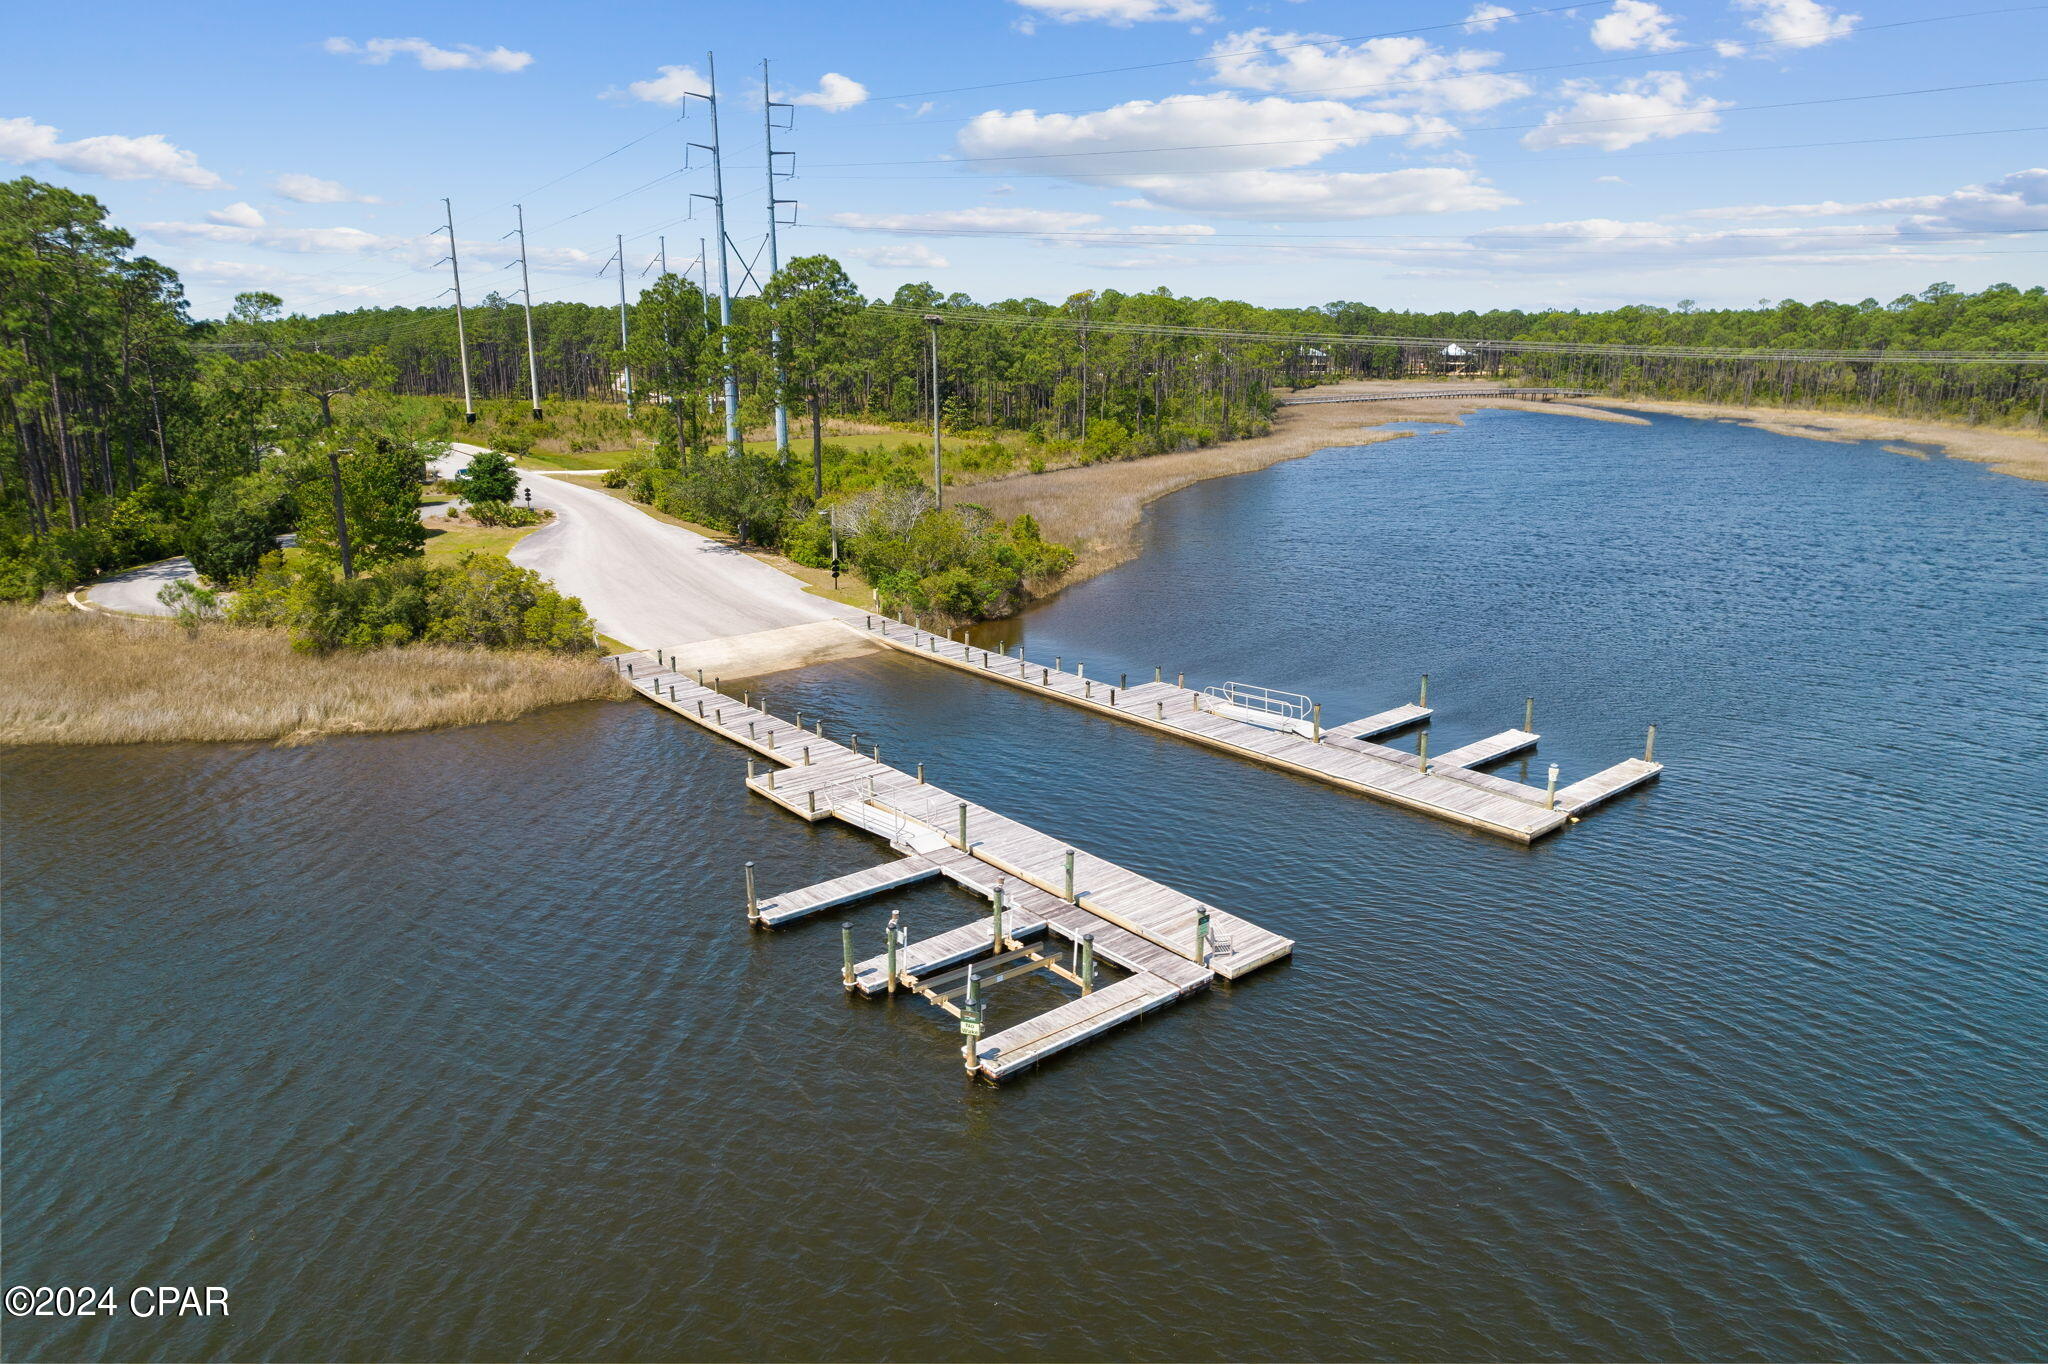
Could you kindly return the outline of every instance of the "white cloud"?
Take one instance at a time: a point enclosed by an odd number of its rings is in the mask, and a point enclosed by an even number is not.
[[[1694,97],[1684,77],[1676,72],[1652,72],[1620,81],[1606,90],[1595,80],[1566,81],[1560,92],[1571,102],[1546,114],[1543,125],[1523,135],[1522,144],[1535,150],[1584,145],[1612,151],[1649,141],[1718,129],[1718,111],[1729,103],[1704,96]]]
[[[1627,183],[1624,177],[1616,175],[1603,175],[1595,178],[1595,183],[1611,183],[1620,184]]]
[[[0,118],[0,158],[23,164],[45,162],[66,170],[97,175],[116,180],[161,180],[200,189],[229,188],[223,178],[201,166],[195,154],[172,145],[161,133],[141,136],[101,135],[65,142],[55,126],[39,124],[26,117]]]
[[[829,215],[834,224],[858,231],[1000,236],[1041,234],[1075,239],[1062,244],[1083,246],[1139,239],[1146,241],[1183,242],[1214,236],[1217,229],[1208,225],[1121,226],[1105,224],[1099,214],[1078,211],[1046,210],[1004,206],[978,206],[969,208],[894,214],[845,212]]]
[[[1063,23],[1098,21],[1117,27],[1127,27],[1140,22],[1177,21],[1196,23],[1215,18],[1215,11],[1207,0],[1015,0],[1021,6],[1039,16]],[[1032,30],[1027,19],[1018,26],[1027,34]]]
[[[629,83],[624,92],[608,91],[607,95],[614,97],[628,97],[642,101],[674,106],[681,103],[690,95],[707,93],[710,85],[693,67],[686,65],[663,65],[654,78]]]
[[[309,275],[266,264],[203,259],[178,264],[179,276],[188,282],[198,280],[236,290],[260,286],[280,291],[301,290],[321,298],[336,296],[393,299],[417,293],[416,286],[409,284],[394,285],[385,283],[353,284],[337,283],[330,275]]]
[[[304,173],[283,173],[274,180],[274,189],[280,196],[295,202],[311,204],[338,203],[378,204],[384,202],[377,197],[352,191],[336,181],[323,179]]]
[[[1496,210],[1519,202],[1462,168],[1431,167],[1367,173],[1251,170],[1206,176],[1134,177],[1121,182],[1143,192],[1147,199],[1132,206],[1274,221],[1311,221],[1366,218],[1406,214]]]
[[[446,254],[446,241],[441,235],[403,237],[379,234],[352,227],[252,227],[229,224],[167,221],[140,223],[137,232],[166,240],[198,240],[299,254],[369,255],[381,254],[422,266],[435,264]],[[517,259],[517,248],[508,242],[463,241],[459,243],[462,258],[484,264],[503,264]],[[539,267],[587,266],[597,259],[586,252],[571,248],[538,247],[530,249],[529,262]]]
[[[1897,226],[1906,235],[1936,232],[1985,234],[2048,229],[2048,167],[2019,170],[1985,184],[1965,186],[1944,194],[1901,196],[1861,202],[1826,201],[1783,205],[1752,204],[1698,210],[1688,216],[1711,219],[1759,219],[1868,216],[1897,213],[1907,215]]]
[[[1135,100],[1101,111],[1078,115],[991,111],[974,118],[958,135],[959,150],[994,175],[1024,169],[1093,178],[1301,165],[1376,137],[1449,132],[1450,126],[1384,111],[1362,110],[1341,102],[1175,96],[1157,101]]]
[[[259,211],[246,202],[235,202],[222,209],[210,210],[207,215],[211,222],[256,229],[265,225],[265,219]]]
[[[1492,3],[1482,3],[1475,6],[1466,19],[1464,25],[1466,32],[1492,31],[1504,20],[1512,21],[1516,12],[1508,7]]]
[[[1613,6],[1591,25],[1590,36],[1595,46],[1608,51],[1668,51],[1682,46],[1674,30],[1675,18],[1650,0],[1615,0]]]
[[[1761,34],[1770,46],[1761,46],[1755,43],[1722,42],[1715,45],[1722,56],[1770,55],[1771,46],[1797,49],[1817,46],[1846,36],[1853,31],[1862,16],[1834,10],[1816,0],[1734,0],[1735,7],[1753,13],[1746,26]]]
[[[828,72],[821,76],[818,90],[794,95],[778,93],[775,97],[800,106],[816,107],[832,113],[842,112],[866,101],[869,91],[862,83],[835,72]]]
[[[399,55],[411,55],[424,70],[486,70],[504,73],[520,72],[533,62],[532,54],[499,46],[489,49],[469,44],[457,44],[451,48],[440,47],[420,38],[375,38],[359,43],[347,38],[330,37],[322,45],[330,54],[358,57],[363,63],[383,65]]]
[[[951,267],[946,257],[921,244],[914,243],[906,245],[848,249],[843,254],[876,267],[910,269],[943,269]]]
[[[1445,52],[1416,37],[1386,37],[1347,45],[1328,35],[1254,30],[1228,35],[1214,46],[1208,58],[1214,83],[1277,93],[1330,93],[1348,100],[1369,100],[1381,106],[1471,112],[1480,111],[1530,93],[1523,81],[1484,70],[1500,61],[1500,53],[1466,49]]]
[[[1077,230],[1101,223],[1101,216],[1093,213],[987,206],[961,209],[892,214],[844,212],[829,215],[829,220],[841,226],[865,230],[914,230],[1016,232],[1045,232]]]

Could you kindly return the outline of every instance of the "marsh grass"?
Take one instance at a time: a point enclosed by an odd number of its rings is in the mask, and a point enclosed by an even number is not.
[[[627,689],[605,664],[592,658],[423,646],[309,657],[291,650],[284,631],[211,625],[190,630],[171,624],[56,609],[4,608],[0,621],[0,744],[107,744],[186,741],[270,741],[292,745],[335,734],[415,730],[507,720],[540,707],[627,696]]]

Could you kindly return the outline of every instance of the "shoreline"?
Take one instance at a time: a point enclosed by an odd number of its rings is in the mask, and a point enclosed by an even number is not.
[[[1755,406],[1737,407],[1693,402],[1596,396],[1584,400],[1587,404],[1744,425],[1782,435],[1841,443],[1886,441],[1939,447],[1945,456],[1986,464],[1999,474],[2035,481],[2048,481],[2048,439],[2011,429],[1970,426],[1887,415]],[[1921,451],[1899,449],[1892,452],[1924,457]]]
[[[1647,424],[1646,419],[1574,403],[1495,398],[1476,393],[1470,397],[1436,397],[1374,403],[1369,408],[1335,403],[1280,408],[1268,434],[1179,452],[1015,476],[967,485],[957,494],[1006,519],[1028,512],[1037,519],[1045,537],[1074,548],[1078,562],[1053,590],[1033,599],[1034,604],[1135,558],[1142,550],[1142,513],[1151,502],[1202,481],[1258,471],[1331,448],[1372,445],[1421,433],[1373,429],[1409,422],[1461,425],[1464,415],[1486,408],[1528,411],[1624,424]],[[1318,394],[1362,393],[1389,386],[1386,381],[1354,381],[1315,389]]]
[[[1632,411],[1736,423],[1794,437],[1839,442],[1888,441],[1937,446],[1947,455],[1987,464],[1999,474],[2048,482],[2048,440],[2016,432],[1872,415],[1607,397],[1552,401],[1499,398],[1476,392],[1470,396],[1388,400],[1368,405],[1312,404],[1278,410],[1270,434],[1170,454],[1021,475],[968,485],[960,493],[1006,519],[1028,511],[1048,538],[1075,548],[1077,564],[1052,590],[1032,600],[1034,605],[1137,557],[1143,550],[1143,512],[1151,502],[1202,481],[1258,471],[1326,449],[1377,444],[1421,433],[1375,429],[1410,422],[1462,425],[1464,416],[1485,409],[1525,411],[1627,424],[1648,424]],[[1361,380],[1321,387],[1312,392],[1331,396],[1415,385],[1408,381]],[[1923,458],[1920,451],[1901,448],[1895,452]]]
[[[0,613],[9,648],[0,658],[0,748],[200,742],[299,744],[331,736],[441,729],[514,719],[535,710],[582,701],[627,698],[625,686],[596,657],[472,649],[426,644],[315,656],[293,651],[284,631],[213,623],[189,630],[172,622],[64,608],[15,607]]]

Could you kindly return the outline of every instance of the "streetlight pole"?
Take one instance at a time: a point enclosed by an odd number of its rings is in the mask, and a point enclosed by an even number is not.
[[[935,509],[943,507],[943,484],[939,336],[940,314],[929,313],[923,316],[929,330],[931,369],[933,490]]]

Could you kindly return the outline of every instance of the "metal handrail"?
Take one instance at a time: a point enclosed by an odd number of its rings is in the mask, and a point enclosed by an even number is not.
[[[1232,706],[1248,710],[1254,710],[1293,720],[1308,720],[1314,709],[1314,704],[1309,696],[1234,681],[1207,687],[1204,694]]]

